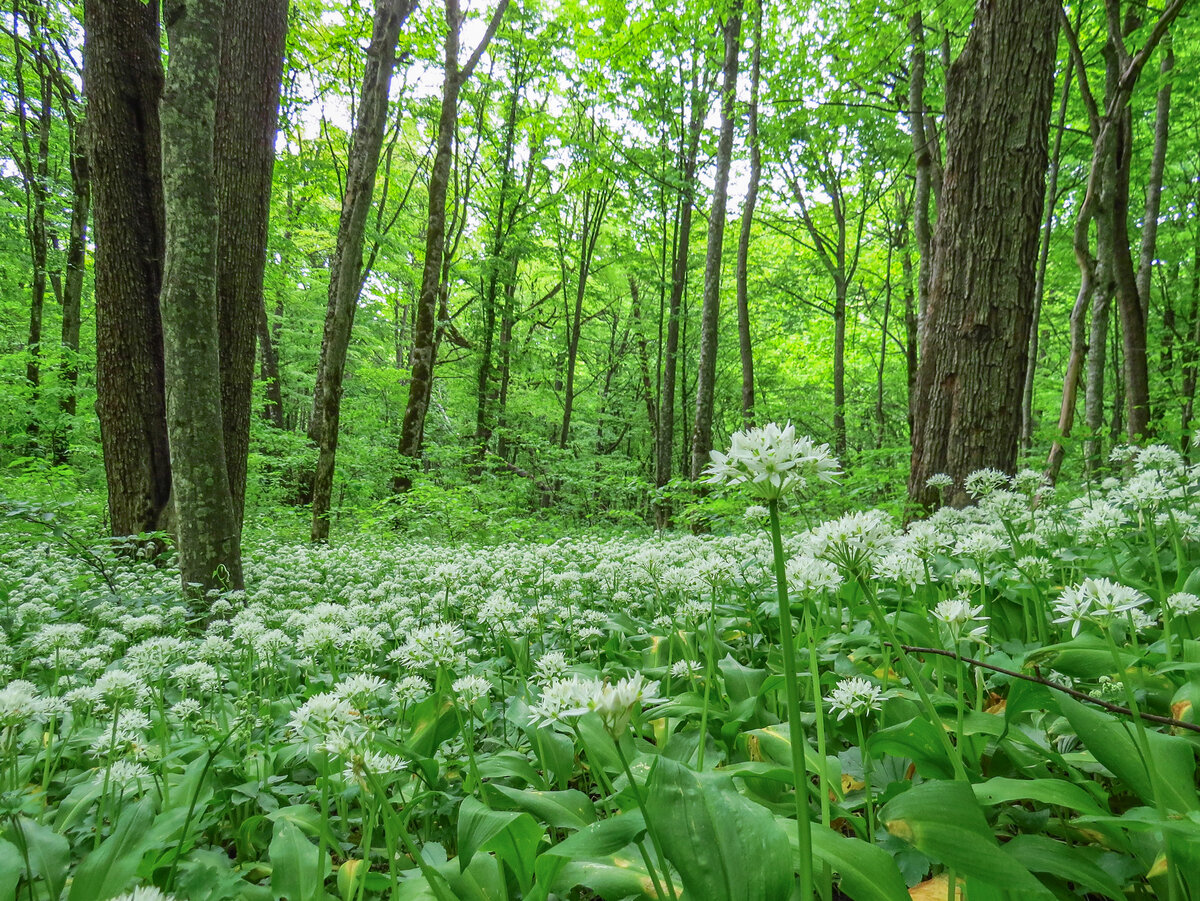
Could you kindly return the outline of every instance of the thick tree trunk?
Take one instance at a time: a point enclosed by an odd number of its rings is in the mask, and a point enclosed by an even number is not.
[[[944,472],[956,479],[948,499],[957,506],[969,500],[961,483],[972,470],[988,466],[1007,471],[1014,469],[1048,155],[1048,131],[1056,53],[1057,0],[998,0],[977,6],[974,27],[947,77],[946,170],[936,237],[929,306],[922,336],[909,493],[915,503],[932,507],[938,496],[925,483],[930,476]]]
[[[1056,203],[1062,144],[1067,106],[1070,98],[1073,62],[1072,58],[1068,63],[1060,99],[1049,166],[1049,178],[1046,196],[1046,210],[1039,254],[1032,317],[1030,328],[1025,379],[1022,394],[1020,448],[1027,451],[1032,444],[1033,420],[1033,395],[1036,369],[1039,355],[1040,321],[1045,291],[1045,278],[1047,270]]]
[[[225,0],[214,146],[219,219],[217,284],[223,438],[235,519],[240,529],[244,511],[256,334],[264,312],[263,283],[285,35],[287,27],[288,0]]]
[[[317,436],[319,451],[313,486],[311,536],[312,541],[327,541],[330,527],[329,517],[339,429],[340,405],[347,352],[362,282],[363,250],[367,217],[372,207],[376,173],[381,152],[396,46],[401,26],[413,8],[413,0],[378,0],[347,167],[346,183],[330,277],[327,310],[310,433]]]
[[[214,136],[223,0],[176,0],[165,7],[171,61],[165,80],[161,108],[163,184],[166,235],[162,298],[162,317],[168,439],[172,464],[172,484],[178,520],[178,550],[184,588],[242,587],[240,534],[230,490],[224,446],[217,305],[217,273],[218,215],[214,152]]]
[[[733,116],[736,93],[741,31],[742,0],[734,0],[723,27],[724,47],[720,135],[718,141],[713,204],[710,212],[701,319],[701,330],[694,424],[691,445],[691,479],[698,479],[709,462],[712,448],[712,435],[719,322],[719,309],[728,182],[732,151],[734,125]]]
[[[158,6],[135,0],[89,0],[85,5],[84,83],[88,109],[89,162],[92,176],[97,349],[97,409],[108,489],[109,526],[115,536],[156,530],[165,527],[171,484],[163,381],[162,334],[159,307],[163,260],[163,214],[159,106],[162,84]]]
[[[736,261],[736,283],[739,345],[742,374],[742,412],[743,426],[747,428],[753,426],[755,397],[754,388],[753,348],[751,336],[748,294],[748,262],[750,241],[761,173],[761,149],[758,136],[758,99],[760,83],[763,0],[755,4],[753,24],[753,38],[754,46],[751,64],[751,89],[747,125],[747,142],[750,158],[749,179],[742,214]]]
[[[409,458],[408,467],[415,466],[423,447],[426,416],[431,398],[437,342],[437,316],[445,266],[446,202],[449,188],[455,130],[458,117],[458,98],[462,85],[470,76],[499,25],[510,0],[500,0],[483,38],[467,62],[460,69],[458,55],[462,18],[458,0],[445,0],[446,34],[444,48],[444,73],[443,90],[434,155],[428,186],[428,212],[426,222],[426,243],[421,286],[418,298],[411,355],[412,367],[409,390],[399,443],[399,455]],[[393,480],[394,491],[406,491],[411,487],[412,469],[406,468],[397,473]]]
[[[87,155],[86,120],[80,117],[75,120],[72,135],[70,163],[73,199],[65,266],[66,272],[62,296],[61,346],[64,352],[59,372],[64,386],[59,408],[69,417],[75,417],[77,407],[78,357],[80,345],[81,308],[85,271],[85,259],[91,196],[91,179]],[[61,452],[55,451],[58,462],[66,462],[66,443],[65,435]]]
[[[919,11],[910,18],[909,25],[910,36],[913,46],[908,102],[915,167],[915,178],[913,204],[913,233],[918,253],[916,308],[918,331],[928,305],[931,270],[933,261],[930,201],[935,157],[939,149],[933,131],[926,127],[927,113],[924,99],[926,63],[925,37],[922,17]]]
[[[1164,52],[1160,67],[1161,86],[1157,92],[1153,150],[1148,175],[1142,224],[1139,263],[1136,276],[1137,288],[1144,318],[1149,322],[1149,309],[1153,271],[1156,253],[1159,217],[1167,148],[1170,131],[1170,111],[1172,84],[1171,76],[1175,60],[1169,33],[1163,40]]]
[[[1131,162],[1132,158],[1132,115],[1127,107],[1120,120],[1118,132],[1117,177],[1113,211],[1114,239],[1114,269],[1116,292],[1121,329],[1122,371],[1124,387],[1126,428],[1129,442],[1140,442],[1148,436],[1150,429],[1149,371],[1147,349],[1147,327],[1131,255],[1131,242],[1128,228]]]

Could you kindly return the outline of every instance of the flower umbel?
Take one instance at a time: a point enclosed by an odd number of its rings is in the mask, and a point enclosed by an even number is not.
[[[808,437],[797,437],[792,423],[781,429],[776,423],[770,423],[765,426],[734,433],[728,453],[710,452],[711,462],[705,471],[707,483],[746,487],[755,497],[766,501],[777,500],[789,491],[803,487],[811,479],[829,482],[839,473],[837,460],[831,454],[828,445],[817,445]]]

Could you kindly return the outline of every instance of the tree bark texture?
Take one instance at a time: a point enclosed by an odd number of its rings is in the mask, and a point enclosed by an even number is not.
[[[229,483],[223,429],[217,299],[218,209],[214,141],[223,0],[173,0],[163,7],[170,47],[170,64],[165,80],[161,106],[163,189],[165,216],[165,256],[161,302],[167,423],[172,466],[172,485],[178,521],[178,553],[183,585],[203,588],[242,587],[240,534]]]
[[[158,6],[135,0],[89,0],[85,4],[84,85],[88,108],[88,149],[92,183],[97,349],[96,372],[98,413],[108,491],[109,525],[113,535],[129,535],[165,527],[171,479],[166,427],[160,308],[164,235],[159,114],[162,79]]]
[[[724,57],[721,93],[721,126],[717,150],[714,194],[709,223],[701,320],[701,329],[694,425],[691,444],[691,479],[698,479],[709,462],[712,448],[712,433],[718,341],[720,292],[728,183],[732,151],[734,126],[733,115],[736,93],[741,31],[742,1],[734,0],[723,28],[724,36]]]
[[[958,506],[969,500],[961,483],[971,471],[987,466],[1011,472],[1015,464],[1048,153],[1048,130],[1054,83],[1057,21],[1057,0],[981,0],[965,47],[947,75],[946,165],[936,234],[929,303],[921,345],[909,494],[915,503],[932,507],[938,494],[925,485],[929,476],[944,472],[956,479],[948,500]]]
[[[263,284],[285,36],[287,28],[288,0],[225,0],[215,132],[215,155],[219,228],[217,254],[217,291],[223,433],[229,483],[236,521],[240,527],[243,519],[252,396],[255,341],[263,304]]]
[[[367,218],[372,206],[376,175],[386,123],[391,80],[400,28],[413,8],[413,0],[378,0],[350,151],[335,251],[331,267],[328,301],[310,430],[318,444],[318,458],[313,485],[311,537],[313,541],[327,541],[338,436],[342,385],[355,312],[362,286],[362,262]]]

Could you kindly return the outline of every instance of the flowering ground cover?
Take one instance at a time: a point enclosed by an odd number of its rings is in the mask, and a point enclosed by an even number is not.
[[[787,899],[811,896],[872,901],[965,894],[966,898],[1200,898],[1200,811],[1195,762],[1200,684],[1200,472],[1163,447],[1126,452],[1113,465],[1120,476],[1068,501],[1032,474],[976,473],[969,487],[980,503],[905,526],[877,510],[806,523],[802,493],[823,491],[836,466],[824,451],[780,428],[743,435],[712,467],[712,479],[753,502],[743,523],[703,537],[569,535],[555,542],[456,547],[375,536],[328,548],[248,536],[245,593],[214,596],[199,617],[180,599],[171,569],[97,546],[85,552],[10,522],[0,562],[0,899],[440,899]]]

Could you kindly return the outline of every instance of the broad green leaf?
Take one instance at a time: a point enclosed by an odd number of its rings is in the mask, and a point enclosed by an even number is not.
[[[493,783],[484,785],[483,791],[493,809],[509,807],[528,812],[551,827],[566,829],[580,829],[595,821],[595,805],[587,795],[577,790],[551,791],[521,790]]]
[[[940,721],[934,722],[922,717],[915,717],[907,721],[879,730],[867,740],[872,756],[879,757],[886,755],[911,758],[918,773],[927,778],[952,779],[954,774],[954,766],[947,757],[945,749],[936,732],[942,728]]]
[[[22,858],[28,857],[30,879],[42,879],[47,896],[53,899],[59,898],[65,885],[70,859],[70,848],[67,839],[49,828],[23,815],[8,826],[3,836],[16,846]]]
[[[1005,850],[1033,872],[1051,874],[1077,884],[1092,892],[1104,895],[1116,901],[1123,901],[1125,895],[1120,885],[1104,868],[1077,849],[1043,835],[1020,834],[1014,837],[1005,845]]]
[[[839,891],[854,901],[906,901],[909,897],[905,881],[891,855],[881,848],[857,839],[847,838],[820,824],[814,823],[811,829],[813,857],[827,865],[838,874],[837,884]],[[778,818],[792,844],[793,853],[798,854],[798,838],[795,819]]]
[[[324,881],[330,872],[331,866],[328,854],[322,854],[317,846],[311,843],[297,825],[287,818],[276,821],[269,849],[269,855],[272,868],[270,885],[273,898],[289,901],[317,901],[325,896]]]
[[[16,846],[8,841],[0,839],[0,901],[15,901],[17,886],[25,870],[25,865],[20,853]]]
[[[792,868],[787,836],[768,811],[739,795],[730,776],[718,773],[698,773],[670,759],[660,757],[648,783],[647,813],[654,825],[665,855],[679,873],[685,889],[693,897],[724,901],[786,901],[792,890]]]
[[[1093,795],[1081,786],[1065,780],[1051,779],[1014,779],[997,777],[983,783],[971,785],[977,799],[982,804],[992,805],[1021,800],[1032,800],[1044,804],[1065,807],[1084,813],[1102,814],[1106,812],[1097,802]]]
[[[148,828],[154,816],[153,801],[144,798],[140,803],[123,811],[112,834],[94,851],[86,857],[76,870],[69,895],[69,901],[104,901],[121,893],[135,874],[144,853],[155,841]]]
[[[512,811],[493,811],[473,797],[467,796],[461,803],[458,814],[457,837],[458,849],[463,868],[468,865],[476,851],[518,819],[522,814]]]
[[[1180,812],[1200,810],[1200,802],[1194,784],[1196,767],[1193,745],[1184,738],[1167,735],[1147,727],[1144,734],[1149,745],[1152,766],[1148,768],[1144,760],[1136,725],[1084,705],[1066,695],[1058,697],[1059,708],[1086,747],[1097,760],[1121,780],[1147,804],[1163,803],[1167,809]]]
[[[992,833],[969,785],[959,781],[930,781],[914,786],[888,802],[879,812],[880,819],[890,834],[910,843],[923,853],[953,868],[961,876],[1022,893],[1021,898],[1050,898],[1051,894],[1018,860],[1004,851]]]

